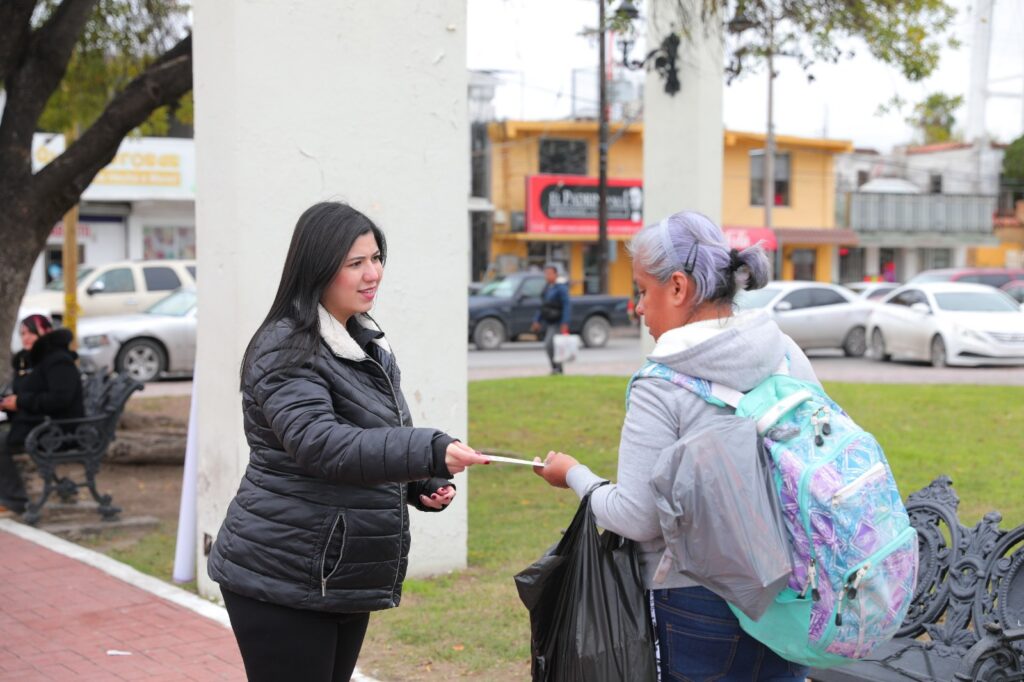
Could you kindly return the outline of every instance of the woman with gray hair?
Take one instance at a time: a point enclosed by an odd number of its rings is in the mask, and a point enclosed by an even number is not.
[[[645,586],[652,594],[664,679],[804,680],[807,669],[785,660],[744,632],[725,601],[675,570],[657,571],[665,546],[649,481],[659,454],[689,432],[696,433],[733,411],[712,405],[685,388],[659,378],[638,376],[632,383],[619,449],[617,484],[595,487],[604,480],[568,454],[549,452],[545,467],[534,470],[554,487],[571,487],[581,498],[592,489],[591,504],[598,525],[637,542]],[[817,382],[809,362],[797,345],[764,313],[733,314],[737,292],[762,288],[769,279],[768,259],[760,245],[740,251],[729,248],[720,229],[706,215],[682,211],[643,229],[632,239],[633,274],[639,293],[636,313],[643,317],[656,345],[649,359],[684,375],[699,378],[746,392],[770,376],[787,358],[791,376]]]

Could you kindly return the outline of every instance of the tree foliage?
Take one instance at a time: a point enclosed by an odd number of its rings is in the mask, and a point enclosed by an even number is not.
[[[953,96],[937,92],[929,95],[923,100],[915,105],[910,116],[905,119],[907,123],[918,131],[924,144],[930,144],[950,141],[954,139],[954,128],[956,121],[955,112],[963,105],[964,97],[959,95]]]
[[[186,33],[189,4],[180,0],[99,0],[84,28],[68,63],[66,74],[50,98],[37,126],[38,130],[60,133],[89,126],[98,118],[116,93],[122,90]],[[173,119],[191,124],[191,93],[183,97],[189,101],[158,108],[140,127],[139,132],[148,135],[165,135]],[[33,22],[37,28],[58,8],[58,3],[48,0],[38,10]]]
[[[0,78],[6,99],[0,122],[0,263],[0,339],[8,339],[33,266],[55,224],[113,158],[125,136],[145,125],[160,125],[160,118],[152,119],[155,111],[167,121],[168,110],[190,110],[190,103],[182,100],[192,89],[192,46],[186,19],[188,7],[184,0],[0,0]],[[59,155],[35,173],[32,164],[33,134],[42,128],[65,130],[77,126],[81,135]],[[0,342],[0,380],[8,367],[9,344]]]
[[[927,77],[936,68],[943,45],[956,43],[943,38],[955,15],[955,10],[944,0],[722,0],[727,34],[732,38],[725,72],[730,81],[747,72],[757,70],[769,54],[795,58],[813,80],[810,68],[817,62],[835,63],[845,56],[854,56],[854,51],[850,46],[859,39],[875,58],[884,63],[896,66],[908,80],[915,82]]]
[[[1005,151],[1003,162],[1003,174],[1006,178],[1020,183],[1024,183],[1024,135],[1022,135],[1008,145]]]

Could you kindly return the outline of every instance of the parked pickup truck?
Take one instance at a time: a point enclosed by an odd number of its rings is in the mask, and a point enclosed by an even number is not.
[[[514,273],[485,285],[478,294],[469,296],[469,338],[479,350],[494,350],[507,340],[517,340],[520,335],[528,333],[541,305],[541,293],[545,285],[545,277],[539,273]],[[570,332],[580,335],[585,347],[601,347],[607,344],[612,326],[628,326],[631,322],[627,310],[629,297],[601,295],[571,296]]]

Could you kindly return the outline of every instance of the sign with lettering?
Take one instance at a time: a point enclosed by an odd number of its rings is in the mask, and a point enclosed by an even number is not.
[[[527,177],[526,232],[531,233],[586,235],[598,235],[598,203],[599,199],[598,180],[590,177],[563,175],[535,175]],[[641,179],[609,179],[607,185],[608,235],[633,235],[643,226],[643,191]]]

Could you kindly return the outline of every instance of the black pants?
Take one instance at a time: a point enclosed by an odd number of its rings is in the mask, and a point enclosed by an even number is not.
[[[368,626],[369,613],[337,614],[297,609],[252,599],[222,588],[223,597],[250,682],[289,680],[300,680],[312,682],[349,682]]]
[[[17,513],[23,513],[28,500],[23,480],[13,460],[13,454],[22,450],[15,444],[8,444],[6,431],[0,431],[0,504]]]

